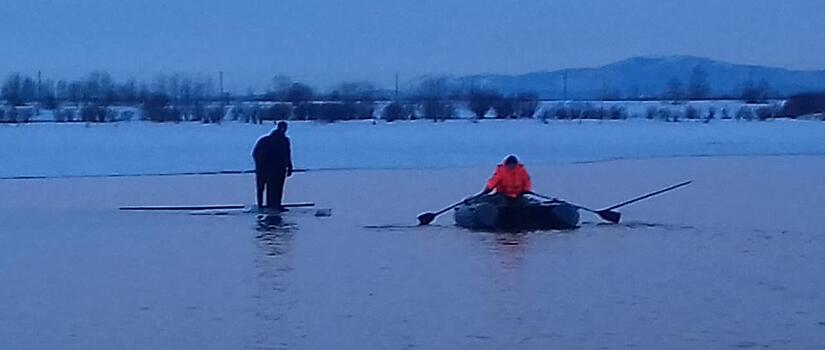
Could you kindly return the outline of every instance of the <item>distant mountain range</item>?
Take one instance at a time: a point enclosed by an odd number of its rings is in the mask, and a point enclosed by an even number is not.
[[[750,80],[756,85],[763,81],[767,83],[773,95],[785,96],[804,92],[825,91],[825,70],[802,71],[771,67],[727,63],[706,58],[690,56],[660,56],[656,57],[637,57],[595,68],[568,69],[546,72],[537,72],[519,75],[477,75],[449,78],[449,85],[466,89],[471,88],[491,89],[507,94],[534,92],[543,98],[593,99],[610,98],[656,98],[664,95],[670,81],[677,78],[686,89],[692,73],[696,67],[706,73],[710,96],[715,98],[739,96],[745,83]],[[565,79],[567,87],[565,93]]]

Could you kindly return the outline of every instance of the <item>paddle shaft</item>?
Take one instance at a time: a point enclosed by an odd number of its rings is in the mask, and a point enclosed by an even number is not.
[[[568,203],[578,208],[589,212],[596,213],[610,211],[629,205],[648,198],[674,190],[678,188],[683,187],[693,182],[691,181],[687,181],[671,186],[664,189],[649,193],[632,199],[599,211],[578,205],[570,203]],[[551,200],[557,200],[557,199],[546,196],[532,192],[528,193],[534,195],[540,198]]]
[[[584,210],[592,213],[599,214],[599,212],[595,210],[588,208],[575,204],[564,202],[571,205],[577,208],[578,209]],[[533,195],[540,198],[545,199],[552,201],[559,201],[558,199],[543,195],[532,192],[529,192],[529,194]]]
[[[465,202],[467,200],[459,202],[458,202],[452,205],[437,212],[433,213],[436,216],[438,216],[450,210],[451,210]],[[475,198],[477,197],[472,197]]]
[[[468,200],[463,200],[465,201],[458,202],[450,206],[439,211],[434,213],[430,212],[428,213],[424,213],[418,216],[419,225],[427,225],[440,215],[446,212],[455,208],[463,203],[464,203]],[[471,198],[470,200],[478,197],[481,195],[478,195]]]
[[[668,192],[687,185],[693,182],[691,181],[686,181],[679,184],[671,186],[667,188],[658,191],[652,192],[630,200],[621,203],[613,206],[604,210],[612,210],[620,208],[654,196]]]

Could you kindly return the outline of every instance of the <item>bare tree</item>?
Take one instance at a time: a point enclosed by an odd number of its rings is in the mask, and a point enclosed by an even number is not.
[[[690,76],[688,86],[688,98],[692,100],[699,100],[708,98],[710,93],[710,85],[708,81],[708,73],[701,66],[697,65],[693,68]]]
[[[450,90],[448,86],[446,77],[431,77],[422,81],[418,89],[417,99],[421,106],[422,117],[436,121],[449,119],[454,116],[455,108],[451,100],[449,100]]]
[[[179,116],[172,112],[170,112],[169,103],[171,102],[169,97],[163,93],[155,92],[150,95],[143,104],[143,114],[147,120],[159,122],[180,121]]]
[[[55,85],[54,92],[55,98],[58,100],[67,100],[68,98],[68,84],[66,81],[62,80],[58,80]]]
[[[182,77],[180,73],[172,73],[168,78],[166,88],[166,93],[173,101],[177,102],[181,100],[181,87]]]
[[[195,101],[206,101],[212,99],[216,94],[214,81],[213,81],[211,76],[208,75],[204,76],[199,76],[195,81],[192,87],[192,99]]]
[[[68,84],[67,90],[67,99],[74,102],[86,101],[84,84],[81,82],[75,81]]]
[[[330,94],[330,100],[339,101],[346,105],[346,109],[354,113],[353,117],[358,118],[372,118],[372,113],[375,107],[376,93],[376,88],[372,83],[366,82],[345,82],[337,86]]]
[[[737,112],[735,118],[737,120],[741,120],[743,119],[749,121],[754,119],[754,113],[752,108],[748,106],[742,106]]]
[[[270,107],[262,111],[261,110],[261,115],[257,120],[258,122],[269,121],[278,121],[285,120],[289,119],[292,114],[292,108],[289,104],[281,103],[275,103]]]
[[[15,73],[8,76],[4,82],[0,94],[7,104],[14,106],[19,105],[23,103],[23,97],[21,93],[23,83],[23,79],[21,75],[17,73]]]
[[[758,84],[754,84],[753,80],[748,80],[744,82],[741,86],[740,91],[740,99],[748,103],[761,103],[765,101],[769,98],[770,94],[770,86],[766,79],[761,79]]]
[[[138,99],[138,87],[137,83],[135,79],[130,79],[125,82],[117,87],[118,100],[122,102],[136,102]]]
[[[700,111],[696,108],[692,106],[687,106],[687,107],[684,112],[684,117],[687,119],[692,120],[699,119],[700,117]]]
[[[668,81],[665,93],[665,97],[666,99],[675,103],[681,102],[684,98],[685,94],[683,84],[681,80],[675,77],[673,77]]]
[[[516,105],[517,101],[511,97],[504,97],[502,96],[494,101],[493,108],[496,113],[496,118],[501,119],[508,119],[514,117],[516,110]]]
[[[153,94],[161,94],[165,96],[171,100],[172,98],[169,93],[168,84],[169,79],[166,75],[161,73],[156,76],[155,77],[150,90],[151,90]]]
[[[330,94],[330,99],[333,100],[346,102],[347,101],[370,101],[375,99],[376,89],[372,83],[368,82],[345,82],[336,86]]]
[[[0,96],[10,105],[14,106],[23,104],[27,102],[33,102],[36,98],[36,82],[31,77],[25,76],[25,77],[17,73],[13,73],[7,77],[0,89]]]
[[[407,114],[407,111],[401,103],[397,102],[393,102],[384,107],[382,114],[382,118],[388,122],[392,122],[398,120],[404,119]]]
[[[602,88],[601,95],[601,99],[607,101],[613,100],[617,100],[621,98],[621,90],[614,86],[604,83]]]
[[[286,93],[292,85],[294,83],[293,79],[285,75],[277,75],[272,78],[272,82],[269,93],[267,93],[269,99],[273,101],[286,101]]]
[[[94,71],[88,75],[83,83],[83,90],[82,94],[86,101],[92,101],[106,105],[113,103],[115,99],[115,92],[113,79],[111,77],[106,71]]]
[[[476,119],[483,119],[488,111],[493,108],[494,103],[502,97],[494,91],[476,90],[474,89],[469,92],[467,96],[468,104],[468,108],[476,117]]]
[[[56,97],[55,90],[55,82],[50,79],[46,79],[41,82],[39,97],[39,102],[42,108],[49,110],[55,110],[58,106],[58,101]]]
[[[291,103],[295,106],[311,101],[315,95],[314,90],[310,86],[300,83],[295,82],[287,90],[285,94],[285,100]]]
[[[530,92],[525,93],[520,93],[515,97],[516,101],[515,111],[516,117],[521,118],[533,118],[537,111],[539,106],[538,98],[538,94]]]

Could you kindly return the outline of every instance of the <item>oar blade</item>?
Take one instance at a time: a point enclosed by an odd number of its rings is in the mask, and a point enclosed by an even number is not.
[[[597,212],[596,212],[602,219],[611,223],[616,224],[620,222],[621,218],[621,213],[609,210],[602,210]]]
[[[437,216],[435,213],[428,212],[426,213],[421,214],[417,217],[419,222],[419,226],[429,225],[430,223],[434,221]]]

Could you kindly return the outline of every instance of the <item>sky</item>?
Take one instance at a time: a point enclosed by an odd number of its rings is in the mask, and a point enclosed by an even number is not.
[[[634,56],[683,54],[701,56],[732,62],[766,65],[797,69],[825,69],[825,19],[825,1],[817,0],[465,0],[45,0],[0,0],[0,77],[15,72],[34,75],[38,70],[53,79],[73,79],[98,69],[109,71],[117,80],[132,77],[149,80],[161,71],[216,75],[223,70],[228,90],[264,89],[275,75],[286,75],[322,88],[344,81],[367,80],[384,87],[392,86],[397,72],[403,82],[424,74],[463,75],[485,73],[515,74],[556,69],[599,66]]]

